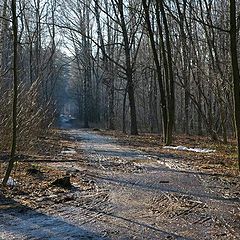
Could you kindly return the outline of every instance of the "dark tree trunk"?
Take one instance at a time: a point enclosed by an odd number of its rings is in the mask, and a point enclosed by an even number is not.
[[[182,74],[184,82],[184,86],[185,90],[184,95],[184,132],[187,134],[189,134],[189,115],[190,95],[190,78],[189,80],[190,75],[188,73],[188,56],[187,51],[189,51],[187,44],[187,39],[184,27],[185,27],[185,23],[186,5],[188,3],[184,2],[183,3],[183,11],[181,11],[179,2],[177,0],[176,2],[179,16],[179,20],[180,34],[181,40],[182,56],[183,54],[182,61],[183,68],[182,70]]]
[[[114,118],[114,82],[110,80],[109,95],[109,128],[110,130],[114,130],[115,129]]]
[[[13,51],[14,49],[13,58],[13,96],[12,117],[12,144],[11,148],[10,159],[3,181],[3,185],[6,185],[9,178],[14,165],[15,159],[17,140],[17,110],[18,90],[18,23],[16,9],[16,0],[12,0],[11,6],[12,14],[12,21],[13,41]]]
[[[100,48],[102,52],[103,58],[104,68],[106,72],[106,77],[108,98],[108,118],[109,126],[108,126],[110,130],[114,130],[115,129],[114,116],[114,80],[109,78],[110,73],[111,69],[109,59],[107,58],[107,54],[104,42],[100,20],[99,5],[99,0],[94,0],[95,4],[95,13],[97,26],[99,39],[100,41]],[[111,28],[108,28],[108,37],[110,41],[109,33],[110,29]],[[106,20],[109,22],[109,19]]]
[[[231,52],[232,70],[233,86],[234,100],[234,104],[235,110],[234,108],[235,114],[235,126],[236,134],[238,149],[238,166],[240,170],[240,79],[238,62],[237,43],[237,36],[236,15],[236,1],[234,0],[230,0],[230,32]]]
[[[123,35],[124,43],[125,58],[126,64],[126,71],[127,85],[127,89],[129,102],[130,108],[131,128],[131,134],[134,135],[138,135],[137,119],[136,114],[136,109],[134,92],[133,73],[132,65],[131,62],[130,43],[128,38],[128,34],[125,21],[123,7],[123,1],[121,0],[119,2],[119,9],[121,22],[121,26]]]
[[[168,70],[168,78],[170,78],[165,80],[168,81],[168,85],[169,89],[167,89],[168,95],[168,103],[167,108],[168,106],[167,112],[168,110],[168,116],[167,133],[166,144],[169,145],[171,144],[173,139],[172,138],[174,125],[175,117],[175,100],[174,81],[173,71],[172,60],[171,46],[170,39],[170,35],[169,31],[168,24],[163,3],[162,1],[159,1],[159,5],[161,14],[162,16],[165,33],[166,43],[167,56]],[[156,1],[158,4],[158,0]]]
[[[127,91],[126,89],[124,93],[123,106],[122,121],[122,132],[125,133],[126,133],[126,103],[127,95]]]
[[[89,96],[88,91],[89,93],[88,86],[88,82],[89,80],[87,74],[88,76],[87,70],[85,71],[84,82],[84,128],[89,128]]]
[[[128,89],[127,89],[129,100],[130,110],[131,126],[131,134],[134,135],[138,135],[137,123],[136,110],[135,103],[134,88],[133,84],[132,79],[128,78]]]
[[[163,140],[166,144],[167,126],[167,107],[166,96],[164,87],[163,80],[160,63],[158,56],[157,48],[155,43],[153,31],[151,26],[149,10],[149,6],[147,5],[146,0],[142,0],[143,7],[144,9],[145,19],[149,36],[152,50],[153,54],[154,61],[156,68],[157,77],[159,86],[160,93],[160,97],[162,114],[162,128]]]

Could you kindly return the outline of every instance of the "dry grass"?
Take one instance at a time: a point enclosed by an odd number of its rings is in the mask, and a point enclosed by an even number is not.
[[[179,161],[187,162],[194,166],[203,171],[209,171],[219,173],[238,175],[239,173],[237,167],[237,149],[235,140],[230,139],[227,145],[220,141],[214,143],[209,137],[203,136],[178,135],[174,137],[173,146],[183,146],[197,148],[206,148],[216,150],[216,153],[198,153],[185,151],[181,151],[163,148],[162,138],[158,134],[154,134],[142,133],[137,136],[128,135],[118,131],[107,131],[103,130],[99,132],[104,135],[109,135],[113,137],[118,139],[121,144],[129,146],[142,151],[157,154],[172,154],[177,157],[179,157]]]

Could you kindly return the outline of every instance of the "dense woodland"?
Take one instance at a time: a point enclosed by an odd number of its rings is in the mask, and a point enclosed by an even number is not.
[[[128,133],[150,132],[162,134],[164,144],[172,144],[174,135],[179,133],[210,136],[213,140],[220,140],[227,143],[228,139],[234,137],[240,138],[240,102],[238,58],[239,40],[239,14],[240,2],[232,0],[201,0],[197,1],[169,0],[162,1],[154,0],[59,0],[0,0],[0,151],[11,149],[11,161],[17,152],[30,145],[49,128],[56,125],[59,114],[70,114],[78,119],[83,127],[91,127],[95,126],[121,130]]]

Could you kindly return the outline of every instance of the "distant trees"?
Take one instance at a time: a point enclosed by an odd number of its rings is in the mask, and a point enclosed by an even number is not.
[[[134,134],[139,131],[161,131],[164,142],[169,145],[172,141],[173,131],[189,134],[209,134],[215,140],[222,138],[225,143],[234,132],[234,122],[232,104],[231,77],[230,61],[229,16],[224,10],[230,5],[225,1],[200,1],[196,2],[176,0],[172,1],[139,0],[125,1],[112,0],[111,4],[104,0],[95,0],[87,2],[78,1],[78,9],[89,9],[89,21],[85,23],[94,31],[90,35],[85,33],[83,28],[72,18],[66,17],[59,26],[66,30],[67,35],[69,30],[81,49],[83,42],[82,35],[87,35],[86,37],[91,43],[92,54],[91,59],[91,92],[96,92],[96,103],[89,107],[98,113],[98,117],[90,120],[99,124],[106,124],[108,128],[113,129],[117,126]],[[73,8],[74,2],[69,0],[64,5],[63,14],[66,9],[77,15],[77,11]],[[95,94],[90,98],[93,103]],[[83,53],[79,54],[81,62]]]

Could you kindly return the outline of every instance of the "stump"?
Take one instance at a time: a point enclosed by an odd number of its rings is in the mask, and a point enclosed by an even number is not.
[[[72,186],[71,182],[70,181],[70,176],[65,176],[62,178],[57,179],[50,184],[52,185],[64,188],[71,188]]]

